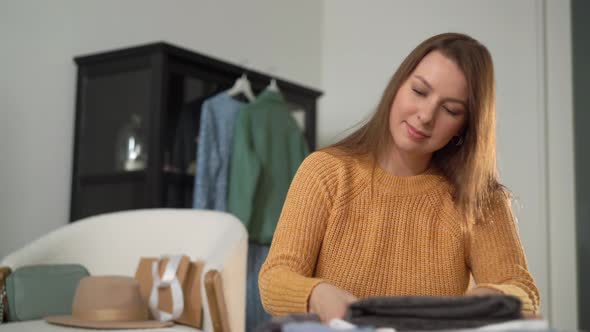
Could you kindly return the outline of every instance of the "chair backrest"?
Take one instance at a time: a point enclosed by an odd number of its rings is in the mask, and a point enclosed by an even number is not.
[[[21,249],[6,256],[0,265],[9,266],[14,269],[24,265],[50,263],[79,263],[87,267],[91,274],[110,274],[133,275],[141,256],[153,256],[158,257],[163,254],[185,253],[194,259],[212,260],[223,248],[234,245],[247,234],[242,224],[232,215],[215,211],[180,209],[150,209],[148,210],[136,210],[104,214],[91,217],[66,225],[37,239]]]
[[[193,260],[201,260],[205,262],[205,271],[216,269],[221,271],[228,296],[228,308],[232,316],[232,331],[240,331],[245,313],[231,311],[240,311],[245,308],[245,283],[247,252],[247,231],[241,222],[231,214],[215,211],[183,209],[148,209],[111,213],[94,216],[64,226],[47,234],[5,257],[0,264],[15,269],[23,265],[61,263],[79,263],[86,267],[92,275],[123,275],[134,276],[140,257],[158,257],[164,254],[186,254]],[[211,324],[206,318],[205,325]],[[204,326],[204,330],[208,331],[208,326]]]

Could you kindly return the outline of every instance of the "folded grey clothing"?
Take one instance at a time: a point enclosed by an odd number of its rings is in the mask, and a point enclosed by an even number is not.
[[[270,321],[265,322],[256,327],[255,332],[279,332],[283,331],[284,326],[290,323],[313,322],[319,323],[321,318],[316,314],[289,314],[291,315],[277,316],[273,317]]]
[[[323,325],[318,322],[295,322],[289,323],[283,326],[282,332],[334,332],[343,331],[342,329],[336,329]],[[371,328],[352,328],[344,330],[344,331],[351,332],[375,332],[375,330]]]
[[[501,295],[494,295],[490,296],[470,296],[448,297],[416,296],[388,297],[376,297],[357,301],[350,306],[344,319],[358,326],[391,327],[399,331],[410,330],[435,330],[471,328],[522,318],[520,300],[516,297]]]

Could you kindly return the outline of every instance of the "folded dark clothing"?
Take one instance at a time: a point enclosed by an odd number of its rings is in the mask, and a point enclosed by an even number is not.
[[[487,296],[434,297],[428,296],[377,297],[361,300],[351,304],[344,319],[354,324],[360,326],[391,327],[397,330],[434,330],[472,328],[522,318],[520,300],[516,297],[500,295]]]
[[[283,328],[286,324],[292,323],[303,322],[320,322],[320,317],[316,314],[291,314],[289,315],[281,316],[277,316],[273,317],[270,321],[265,322],[257,327],[255,331],[258,332],[281,332]]]

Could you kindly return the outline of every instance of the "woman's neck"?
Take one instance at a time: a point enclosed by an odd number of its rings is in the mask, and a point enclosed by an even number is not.
[[[379,163],[382,169],[395,176],[415,176],[424,173],[429,168],[432,154],[418,156],[403,152],[393,146],[379,161]]]

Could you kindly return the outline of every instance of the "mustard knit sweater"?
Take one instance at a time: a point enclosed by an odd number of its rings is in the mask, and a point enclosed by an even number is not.
[[[269,255],[259,274],[259,285],[263,307],[273,315],[307,312],[311,291],[319,282],[327,282],[344,289],[358,297],[415,295],[456,296],[465,294],[472,274],[478,286],[491,288],[521,298],[524,313],[538,313],[540,301],[538,290],[529,271],[508,200],[497,199],[489,213],[489,220],[473,226],[468,237],[451,197],[451,185],[442,175],[432,170],[417,176],[402,177],[394,176],[364,159],[342,156],[326,151],[312,153],[304,160],[291,184],[273,239]]]

